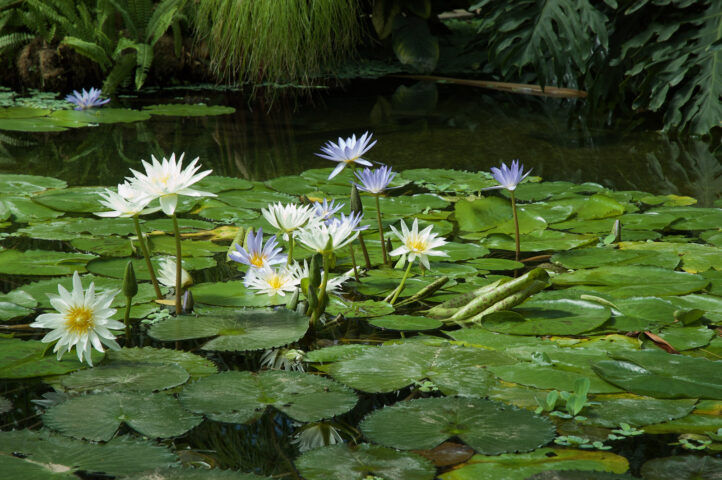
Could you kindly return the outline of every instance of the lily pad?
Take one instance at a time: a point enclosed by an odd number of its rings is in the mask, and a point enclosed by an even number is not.
[[[233,470],[223,470],[217,467],[209,470],[204,468],[174,468],[161,470],[157,469],[153,471],[135,475],[127,476],[122,480],[272,480],[271,478],[250,473],[244,473]]]
[[[8,249],[0,252],[0,274],[15,275],[38,275],[42,276],[57,275],[69,275],[76,271],[82,273],[86,271],[86,264],[97,256],[89,254],[60,252],[44,250],[33,250],[21,251]]]
[[[181,243],[183,257],[196,256],[212,256],[220,252],[226,252],[229,247],[219,245],[213,242],[205,240],[183,240]],[[149,249],[154,253],[161,253],[167,255],[176,255],[175,239],[173,236],[163,235],[161,236],[154,236],[150,238],[150,244]]]
[[[0,174],[0,193],[18,195],[27,195],[48,189],[61,189],[67,187],[67,183],[62,180],[50,177],[33,175],[17,174]]]
[[[87,110],[57,110],[50,115],[51,119],[56,121],[61,125],[71,127],[82,127],[95,124],[130,123],[140,121],[144,121],[150,119],[150,114],[136,110],[117,108],[96,108]]]
[[[579,269],[597,267],[605,265],[647,265],[660,267],[670,269],[675,269],[680,261],[679,256],[673,253],[661,252],[642,250],[624,250],[609,248],[585,248],[557,253],[552,256],[551,261],[559,264],[571,269]]]
[[[696,456],[688,455],[686,456],[678,456],[659,458],[654,459],[647,462],[642,466],[641,471],[642,478],[646,480],[718,480],[722,479],[722,459],[711,457],[713,456]]]
[[[589,377],[591,384],[590,393],[617,393],[620,389],[595,376],[591,376],[581,373],[551,366],[528,363],[517,363],[512,365],[491,366],[490,370],[501,379],[505,381],[542,389],[555,389],[563,391],[573,391],[576,380]]]
[[[601,361],[593,365],[594,371],[607,381],[632,393],[660,398],[722,398],[722,361],[714,361],[682,355],[675,355],[656,350],[632,352],[619,352],[611,354],[612,360]]]
[[[333,479],[356,480],[366,480],[371,475],[389,480],[431,480],[435,478],[436,470],[430,461],[416,454],[408,452],[400,452],[393,449],[375,445],[361,444],[355,447],[343,444],[329,446],[308,451],[299,457],[295,463],[301,475],[308,480],[326,480]]]
[[[150,392],[163,390],[175,387],[184,383],[189,379],[189,374],[184,368],[176,364],[164,365],[160,364],[126,363],[117,362],[109,365],[103,365],[77,372],[62,378],[60,383],[66,388],[79,391],[100,391],[115,392],[119,391],[132,392]]]
[[[407,450],[412,449],[432,449],[450,437],[457,437],[480,453],[491,455],[512,452],[530,451],[549,442],[554,438],[556,430],[554,425],[547,419],[530,412],[483,399],[455,398],[427,398],[397,403],[369,414],[359,426],[366,437],[379,444]]]
[[[43,417],[44,424],[69,436],[96,441],[109,441],[123,422],[143,435],[153,438],[166,438],[182,435],[201,422],[203,417],[186,412],[175,397],[163,394],[104,393],[73,397],[47,410]],[[89,422],[88,412],[93,412],[92,420]]]
[[[294,419],[303,422],[317,421],[345,413],[353,408],[357,401],[356,395],[349,389],[327,378],[300,372],[295,372],[272,370],[256,374],[246,371],[228,371],[205,377],[185,387],[180,398],[185,408],[193,412],[205,414],[211,420],[233,423],[245,423],[259,417],[268,406],[272,406]]]
[[[191,380],[217,373],[217,367],[212,361],[199,355],[184,351],[161,348],[145,347],[143,348],[123,348],[120,350],[109,350],[106,354],[105,365],[112,365],[116,363],[126,363],[130,362],[144,364],[179,365],[189,373]]]
[[[584,407],[584,416],[588,418],[584,423],[609,428],[616,428],[622,423],[626,423],[632,426],[639,427],[656,423],[673,420],[687,415],[694,409],[697,399],[685,399],[673,400],[644,397],[626,398],[602,398],[596,397],[594,404]]]
[[[87,442],[53,434],[46,430],[35,431],[23,430],[0,432],[0,469],[7,478],[18,479],[78,479],[73,473],[100,474],[119,476],[161,468],[166,468],[177,464],[177,457],[166,448],[156,445],[149,441],[132,439],[128,437],[117,437],[105,444],[92,444]]]
[[[550,250],[566,250],[592,244],[597,242],[598,237],[594,235],[584,235],[548,230],[542,230],[520,235],[520,245],[521,251],[528,252],[534,252]],[[512,235],[501,234],[493,234],[481,240],[481,244],[488,248],[515,251],[515,241]]]
[[[60,375],[80,369],[84,366],[72,352],[65,354],[62,360],[57,360],[55,355],[50,350],[47,356],[43,355],[51,346],[36,340],[23,340],[8,338],[0,338],[0,378],[11,379],[17,379],[56,375]],[[100,361],[104,354],[93,350],[91,356],[94,364]]]
[[[286,309],[273,310],[259,309],[249,309],[236,312],[198,317],[190,315],[174,317],[153,325],[149,332],[150,337],[163,341],[175,341],[200,338],[217,337],[203,344],[203,350],[238,351],[257,350],[282,346],[295,341],[302,337],[310,326],[308,317]]]
[[[431,330],[439,328],[444,324],[441,321],[422,316],[404,315],[389,315],[379,318],[373,318],[369,323],[378,328],[402,331],[414,331]]]
[[[0,130],[28,132],[58,132],[68,130],[60,121],[47,117],[33,117],[31,118],[0,118]]]
[[[349,301],[336,297],[332,297],[326,309],[326,313],[333,316],[340,314],[348,318],[361,318],[376,317],[392,313],[395,308],[386,302],[369,300],[361,301]]]
[[[532,299],[515,308],[513,312],[499,312],[488,315],[484,319],[484,327],[495,332],[522,335],[576,335],[597,328],[609,319],[610,311],[608,307],[582,300],[561,299],[557,300],[536,300]]]
[[[125,269],[129,258],[123,258],[121,259],[98,259],[94,260],[87,265],[88,271],[94,274],[120,279],[124,278]],[[184,269],[190,271],[214,267],[218,264],[213,258],[207,257],[190,257],[182,260],[182,265]],[[146,264],[145,259],[131,259],[133,265],[137,280],[150,281],[150,276]],[[151,261],[154,267],[156,273],[159,271],[160,257],[152,257]]]
[[[49,208],[65,212],[84,213],[90,213],[105,210],[99,202],[101,198],[99,194],[105,191],[105,188],[97,187],[70,187],[60,190],[47,190],[37,194],[32,197],[33,201]]]
[[[632,250],[636,251],[641,250],[649,252],[659,252],[680,257],[682,261],[682,269],[690,273],[700,273],[708,270],[712,268],[716,270],[722,269],[722,248],[692,243],[652,242],[620,242],[619,248],[625,250]]]
[[[157,105],[152,105],[143,107],[143,111],[153,115],[190,117],[197,116],[212,116],[230,114],[235,112],[235,108],[226,106],[211,106],[203,104],[161,104]]]
[[[0,201],[3,210],[11,213],[17,223],[39,222],[59,217],[64,213],[46,207],[34,202],[29,198],[17,196],[9,196],[3,195]]]

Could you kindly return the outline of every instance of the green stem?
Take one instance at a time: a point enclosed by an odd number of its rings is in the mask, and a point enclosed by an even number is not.
[[[366,245],[362,235],[363,232],[360,232],[358,238],[362,251],[367,270],[371,270],[371,264],[370,259]]]
[[[293,231],[288,233],[289,237],[289,252],[287,258],[287,266],[289,266],[293,260],[294,245],[295,243],[293,235]]]
[[[125,327],[126,347],[131,347],[131,333],[130,316],[132,297],[126,297],[127,303],[126,301],[126,306],[124,314],[124,323]]]
[[[150,276],[155,292],[157,299],[161,299],[163,298],[153,266],[150,259],[150,253],[144,238],[140,227],[138,215],[135,215],[133,218],[136,231],[143,255],[145,259],[146,265],[149,272]]]
[[[402,277],[401,281],[389,303],[393,305],[403,289],[406,280],[410,271],[413,262],[408,262],[408,265],[403,277]]]
[[[379,195],[374,195],[375,197],[377,212],[377,217],[380,239],[381,243],[382,257],[382,261],[385,265],[389,263],[389,259],[387,255],[384,237],[382,223],[382,216],[380,208],[380,204]]]
[[[328,281],[329,275],[329,264],[327,254],[323,253],[322,255],[323,259],[323,275],[321,283],[318,290],[318,300],[316,309],[313,313],[311,320],[311,324],[315,326],[316,322],[320,317],[323,312],[327,294],[326,293],[326,289]]]
[[[515,229],[515,260],[519,262],[520,254],[520,240],[519,225],[515,198],[514,191],[510,190],[511,203],[514,223]]]
[[[180,233],[176,214],[173,212],[172,218],[174,231],[176,251],[176,282],[175,303],[176,315],[180,315],[182,312],[182,257]]]
[[[354,274],[355,279],[358,283],[360,281],[359,278],[358,270],[355,256],[355,252],[352,244],[353,243],[349,244],[350,255],[352,263],[352,266]]]

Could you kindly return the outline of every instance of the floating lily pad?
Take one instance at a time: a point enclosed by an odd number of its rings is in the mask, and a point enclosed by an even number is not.
[[[116,363],[126,363],[130,362],[144,364],[179,365],[187,371],[192,379],[194,379],[217,373],[217,368],[212,361],[201,356],[188,352],[162,348],[145,347],[143,348],[123,348],[120,350],[109,350],[106,354],[105,365],[112,365]]]
[[[622,456],[607,452],[572,449],[560,449],[542,448],[529,453],[517,454],[504,454],[497,456],[476,455],[464,464],[439,476],[443,480],[527,480],[531,475],[549,470],[583,470],[593,474],[598,471],[616,473],[625,473],[629,467],[627,460]]]
[[[334,479],[355,480],[366,480],[371,475],[389,480],[431,480],[435,478],[436,470],[430,461],[418,455],[408,452],[400,452],[393,449],[375,445],[361,444],[352,448],[348,444],[329,446],[308,451],[299,457],[295,462],[296,466],[303,477],[308,480],[327,480]]]
[[[124,480],[273,480],[269,477],[261,476],[250,473],[244,473],[233,470],[222,470],[218,467],[209,470],[204,468],[176,468],[161,470],[157,469],[149,473],[148,472],[136,475],[132,475],[124,478]]]
[[[716,336],[715,331],[704,326],[690,327],[682,327],[675,324],[667,327],[657,333],[657,335],[670,344],[675,350],[680,351],[690,350],[706,346]]]
[[[67,183],[62,180],[50,177],[42,176],[19,174],[0,174],[0,193],[18,195],[27,195],[48,189],[61,189],[66,187]]]
[[[616,428],[623,422],[636,427],[672,420],[686,416],[693,410],[697,400],[693,399],[669,400],[644,397],[630,398],[601,398],[597,397],[594,404],[584,407],[584,416],[587,417],[586,423],[607,428]]]
[[[495,332],[522,335],[575,335],[595,329],[604,323],[610,316],[610,311],[608,307],[582,300],[561,299],[557,300],[536,300],[532,299],[515,308],[513,312],[499,312],[488,315],[484,319],[484,327]]]
[[[0,199],[0,203],[5,211],[10,213],[16,222],[21,223],[38,222],[60,217],[63,213],[44,206],[34,202],[29,198],[17,196],[9,196],[3,195]]]
[[[32,197],[33,201],[49,208],[65,212],[84,213],[90,213],[105,210],[99,202],[101,198],[99,194],[105,191],[105,188],[97,187],[70,187],[60,190],[47,190],[37,194]]]
[[[341,313],[344,317],[351,318],[362,318],[375,317],[389,314],[394,311],[394,307],[385,302],[369,300],[361,301],[349,301],[336,297],[332,297],[326,309],[327,314],[335,316]]]
[[[595,376],[591,376],[581,373],[551,366],[528,363],[517,363],[512,365],[491,366],[489,369],[502,380],[542,389],[555,389],[565,391],[573,391],[576,380],[585,378],[589,378],[591,382],[590,393],[613,393],[620,392],[620,389],[611,384],[606,382]]]
[[[114,278],[123,279],[128,258],[121,259],[98,259],[94,260],[87,265],[88,271],[96,275],[100,275]],[[182,265],[185,270],[191,271],[214,267],[218,264],[212,257],[189,257],[182,260]],[[137,279],[146,281],[150,280],[150,275],[147,268],[145,259],[131,259]],[[153,257],[151,260],[157,275],[160,267],[160,257]]]
[[[489,253],[489,250],[479,245],[468,243],[449,242],[442,247],[443,251],[448,255],[448,259],[455,262],[458,261],[478,258],[483,257]]]
[[[86,271],[86,264],[97,256],[89,254],[59,252],[44,250],[29,250],[25,251],[11,250],[0,251],[0,274],[15,275],[38,275],[42,276],[57,275],[69,275],[76,271],[82,273]]]
[[[649,461],[642,465],[641,472],[643,480],[718,480],[722,479],[722,459],[711,457],[713,456],[696,456],[688,455],[686,456],[678,456],[658,458]]]
[[[34,340],[23,341],[18,339],[0,338],[0,378],[11,379],[17,379],[56,375],[60,375],[83,368],[84,364],[78,361],[75,352],[66,353],[60,361],[58,361],[49,344]],[[101,360],[105,354],[92,350],[91,357],[95,364]],[[43,354],[50,348],[45,357]]]
[[[205,240],[183,240],[181,243],[183,257],[196,256],[212,256],[219,252],[226,252],[229,247],[219,245],[213,242]],[[167,236],[154,236],[150,238],[150,252],[176,256],[175,238],[172,236]]]
[[[182,435],[202,421],[202,417],[191,413],[183,409],[176,398],[170,395],[162,394],[107,393],[73,397],[47,410],[43,417],[44,424],[69,436],[96,441],[109,441],[123,422],[143,435],[153,438],[166,438]],[[88,417],[88,412],[92,412],[92,421]]]
[[[411,342],[401,344],[384,346],[366,350],[361,354],[330,365],[327,370],[336,379],[358,390],[374,393],[395,391],[418,381],[428,379],[435,383],[444,394],[453,395],[485,396],[494,380],[486,366],[512,364],[514,360],[500,353],[478,349],[448,346],[434,347]]]
[[[402,331],[414,331],[431,330],[439,328],[444,324],[441,321],[422,316],[404,315],[390,315],[370,320],[370,324],[378,328]]]
[[[0,119],[7,119],[30,118],[47,116],[51,112],[49,109],[39,108],[35,108],[24,106],[14,106],[8,107],[0,108]]]
[[[0,321],[7,321],[19,317],[28,315],[33,312],[33,308],[37,306],[37,301],[25,292],[20,291],[17,291],[6,294],[0,294]]]
[[[593,367],[594,371],[607,381],[633,393],[661,398],[722,398],[722,361],[716,361],[666,353],[659,350],[632,352],[617,352],[610,355],[614,360],[598,361]]]
[[[136,110],[117,108],[87,109],[85,110],[58,110],[53,112],[49,117],[63,126],[72,127],[82,127],[95,124],[129,123],[148,120],[150,116],[148,113]]]
[[[584,235],[548,230],[542,230],[520,235],[520,245],[521,251],[528,252],[534,252],[550,250],[566,250],[592,244],[597,242],[598,237],[593,235]],[[515,241],[512,235],[501,234],[493,234],[481,240],[481,244],[488,248],[515,251]]]
[[[658,252],[676,256],[681,258],[682,262],[682,269],[690,273],[700,273],[713,268],[717,270],[722,269],[722,248],[692,243],[652,242],[620,242],[619,248],[625,250],[632,250],[636,251],[641,250],[649,252]]]
[[[108,365],[103,365],[77,372],[61,379],[61,384],[66,388],[79,391],[103,391],[114,392],[118,391],[131,392],[150,392],[163,390],[175,387],[184,383],[189,379],[189,374],[184,368],[176,364],[166,364],[122,363],[118,362]]]
[[[260,294],[253,290],[248,289],[243,283],[243,281],[230,281],[226,282],[215,282],[203,283],[191,288],[196,303],[220,306],[255,307],[261,307],[285,304],[289,300],[287,296]]]
[[[161,104],[157,105],[152,105],[143,107],[143,111],[153,115],[190,117],[195,116],[212,116],[228,114],[235,112],[235,108],[226,106],[211,106],[203,104]]]
[[[148,441],[132,439],[128,437],[117,437],[105,444],[92,444],[87,442],[53,434],[48,431],[17,430],[0,432],[0,469],[7,478],[18,479],[78,479],[73,473],[100,474],[119,476],[173,466],[177,463],[177,457],[166,448],[154,444]]]
[[[87,233],[98,237],[110,235],[129,235],[135,233],[135,228],[132,220],[127,218],[105,218],[99,219],[87,218],[59,218],[53,221],[40,223],[34,223],[24,228],[20,229],[15,233],[40,239],[53,240],[68,240],[79,239],[80,233]],[[128,241],[127,246],[131,245]],[[104,237],[101,241],[105,241]]]
[[[190,231],[206,230],[210,230],[216,227],[214,223],[196,219],[177,219],[181,235]],[[173,235],[174,233],[173,226],[173,222],[171,218],[162,218],[160,219],[148,220],[143,223],[143,230],[147,232],[161,231]],[[197,188],[197,184],[195,184],[193,188]]]
[[[244,423],[259,417],[268,406],[272,406],[294,419],[303,422],[317,421],[345,413],[354,407],[357,401],[356,395],[349,389],[327,378],[305,373],[273,370],[256,374],[246,371],[228,371],[205,377],[185,387],[181,395],[181,401],[187,410],[204,414],[212,420],[233,423]]]
[[[128,257],[134,253],[133,248],[140,250],[140,245],[130,239],[116,236],[108,236],[101,238],[73,238],[70,242],[72,246],[78,250],[90,252],[106,257]]]
[[[577,269],[597,267],[604,265],[648,265],[671,269],[676,268],[680,261],[679,256],[673,253],[639,250],[622,250],[610,248],[585,248],[557,253],[552,256],[551,261],[559,264],[571,269]]]
[[[216,337],[203,345],[203,350],[237,351],[256,350],[282,346],[295,341],[302,337],[310,326],[308,317],[286,309],[270,310],[253,310],[249,309],[230,313],[198,317],[189,315],[174,317],[153,325],[149,332],[150,337],[163,341],[175,341],[200,338]]]
[[[483,399],[455,398],[427,398],[397,403],[369,414],[359,426],[366,437],[379,444],[407,450],[412,449],[432,449],[450,437],[457,437],[480,453],[494,455],[510,452],[530,451],[551,441],[555,435],[555,426],[547,419],[530,412]]]
[[[28,132],[58,132],[68,130],[60,121],[47,117],[33,117],[31,118],[0,118],[0,130]]]
[[[478,269],[484,270],[495,271],[512,270],[524,268],[524,264],[523,263],[508,259],[496,258],[480,258],[466,262]]]

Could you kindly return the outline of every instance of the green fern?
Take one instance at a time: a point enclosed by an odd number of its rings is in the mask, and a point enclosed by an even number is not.
[[[7,49],[11,49],[16,48],[26,43],[34,38],[35,35],[19,32],[9,34],[0,36],[0,53]]]
[[[103,71],[107,70],[111,65],[112,63],[106,52],[98,44],[85,41],[76,37],[69,36],[65,36],[62,41],[61,44],[69,46],[75,50],[76,52],[89,58],[99,65]]]

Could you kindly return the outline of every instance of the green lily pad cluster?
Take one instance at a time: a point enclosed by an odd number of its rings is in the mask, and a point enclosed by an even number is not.
[[[332,269],[338,273],[359,269],[328,302],[324,322],[312,327],[300,307],[305,296],[256,294],[245,286],[239,267],[226,256],[241,227],[275,231],[260,212],[269,204],[331,199],[347,204],[351,174],[346,170],[328,181],[329,168],[261,182],[210,176],[197,183],[199,189],[217,194],[214,198],[181,197],[178,205],[185,269],[191,273],[195,312],[172,317],[155,298],[130,220],[95,218],[88,214],[100,210],[97,187],[71,187],[51,177],[0,175],[0,220],[6,241],[0,247],[0,273],[17,284],[0,298],[0,317],[10,336],[52,305],[47,295],[71,284],[70,275],[77,270],[100,291],[120,288],[126,263],[132,262],[140,285],[130,312],[139,324],[141,346],[93,354],[94,368],[86,368],[67,354],[60,362],[37,338],[0,338],[0,379],[52,388],[56,396],[40,400],[43,429],[0,432],[0,470],[21,478],[78,478],[77,472],[132,478],[253,478],[294,468],[305,479],[589,479],[633,478],[618,440],[672,434],[690,454],[648,459],[641,467],[642,479],[719,478],[720,461],[711,453],[722,449],[722,208],[695,208],[693,199],[530,178],[516,188],[522,257],[516,262],[512,211],[504,194],[483,192],[495,183],[489,174],[438,169],[414,169],[397,174],[391,194],[380,198],[382,229],[415,218],[449,240],[427,270],[415,263],[396,302],[390,299],[405,272],[382,262],[374,199],[362,198],[366,229],[361,234],[369,254],[369,269],[357,243],[334,253]],[[233,438],[250,438],[250,448],[285,448],[286,466],[253,470],[221,457]],[[149,215],[142,220],[155,264],[176,250],[169,220]],[[316,424],[336,433],[306,444],[300,440]],[[146,114],[190,114],[177,105],[145,109]],[[11,415],[22,407],[7,395],[0,415]],[[466,451],[450,462],[443,451]],[[297,248],[293,259],[308,259],[309,254]],[[580,407],[570,415],[567,402]],[[200,471],[202,463],[220,468]],[[119,296],[113,308],[126,305]]]

